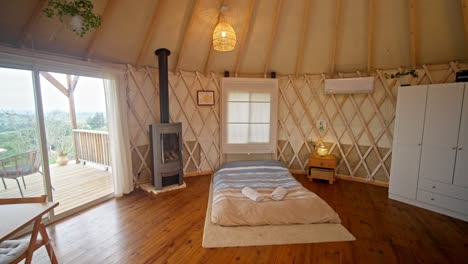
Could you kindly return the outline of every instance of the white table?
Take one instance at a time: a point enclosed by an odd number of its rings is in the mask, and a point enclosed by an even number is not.
[[[58,202],[52,202],[48,203],[38,203],[12,204],[0,205],[0,243],[4,241],[20,230],[33,223],[33,229],[28,249],[25,258],[25,263],[27,264],[31,263],[33,252],[41,246],[45,245],[52,264],[58,263],[52,247],[49,242],[50,241],[46,230],[42,221],[42,216],[50,211],[58,205]],[[42,240],[38,241],[37,238],[39,233],[41,234]]]

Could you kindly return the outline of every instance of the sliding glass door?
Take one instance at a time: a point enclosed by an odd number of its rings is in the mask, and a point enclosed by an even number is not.
[[[49,201],[59,201],[59,205],[50,216],[52,220],[65,216],[113,196],[113,182],[107,123],[106,104],[103,79],[47,71],[5,68],[0,68],[0,139],[0,198],[29,197],[47,194]]]
[[[48,155],[50,176],[53,189],[54,200],[59,201],[60,205],[55,209],[55,214],[59,215],[89,203],[113,193],[113,184],[112,180],[107,126],[106,107],[103,83],[103,79],[52,72],[40,71],[40,81]]]
[[[43,171],[38,122],[34,92],[33,72],[28,70],[5,68],[0,68],[0,106],[0,198],[28,197],[39,196],[46,193],[46,188]]]

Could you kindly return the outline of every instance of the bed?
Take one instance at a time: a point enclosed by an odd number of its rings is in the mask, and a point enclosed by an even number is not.
[[[213,196],[211,216],[211,222],[218,225],[227,226],[238,226],[245,225],[250,226],[269,225],[325,223],[340,223],[341,221],[337,213],[324,201],[314,193],[306,189],[292,176],[287,168],[282,162],[270,160],[264,161],[231,162],[224,164],[213,176]],[[246,186],[250,187],[264,195],[265,199],[260,202],[251,201],[240,192]],[[288,190],[286,197],[280,201],[275,201],[270,198],[271,191],[280,186]]]

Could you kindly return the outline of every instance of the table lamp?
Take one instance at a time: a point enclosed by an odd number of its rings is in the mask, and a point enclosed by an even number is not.
[[[320,156],[324,156],[328,154],[328,150],[322,143],[317,150],[318,155]]]

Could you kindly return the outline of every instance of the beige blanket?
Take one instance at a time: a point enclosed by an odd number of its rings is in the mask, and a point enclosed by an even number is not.
[[[290,189],[286,197],[281,201],[275,201],[270,198],[271,190],[257,190],[265,196],[264,200],[260,202],[253,201],[242,195],[239,190],[224,190],[213,194],[213,199],[211,219],[212,223],[225,226],[232,226],[247,225],[251,226],[266,225],[299,224],[322,223],[340,223],[341,221],[338,215],[328,204],[315,194],[301,186],[300,188]]]

